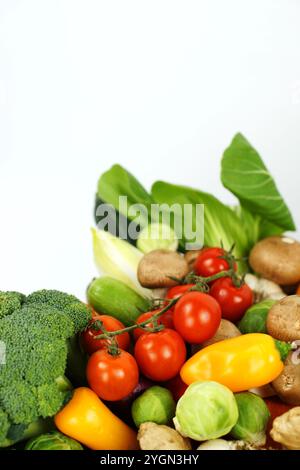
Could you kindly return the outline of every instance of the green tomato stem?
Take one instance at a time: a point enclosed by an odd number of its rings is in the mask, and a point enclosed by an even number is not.
[[[125,328],[118,330],[110,332],[106,331],[106,332],[100,335],[94,337],[94,339],[105,339],[122,334],[126,332],[128,332],[132,331],[137,328],[146,328],[147,332],[148,331],[150,330],[154,332],[163,329],[161,324],[156,327],[152,328],[150,328],[146,326],[150,323],[155,322],[162,314],[166,312],[176,304],[179,299],[180,298],[175,298],[170,301],[162,310],[158,312],[148,319],[138,324],[135,324]]]
[[[292,349],[292,345],[283,341],[278,340],[274,340],[275,344],[276,347],[280,354],[281,360],[283,363],[287,357],[289,353]]]

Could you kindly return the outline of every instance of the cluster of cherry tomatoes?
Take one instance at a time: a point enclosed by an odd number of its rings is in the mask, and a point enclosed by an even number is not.
[[[126,331],[113,337],[118,350],[114,354],[109,346],[109,339],[94,339],[101,334],[103,330],[93,327],[96,321],[100,321],[105,331],[110,332],[124,329],[124,325],[116,318],[106,315],[95,315],[90,325],[81,335],[82,346],[90,356],[87,367],[87,379],[90,386],[102,399],[109,401],[118,401],[131,394],[139,382],[139,373],[153,381],[161,383],[176,378],[187,357],[186,343],[191,344],[201,344],[214,336],[223,318],[236,323],[253,303],[253,294],[250,288],[244,283],[237,287],[231,277],[223,277],[211,283],[209,293],[192,290],[194,284],[179,285],[168,290],[166,297],[168,301],[179,298],[176,304],[157,319],[157,324],[165,327],[159,331],[150,332],[138,327],[132,331],[133,345],[130,334]],[[201,251],[195,263],[195,274],[202,277],[210,277],[229,269],[228,263],[224,257],[225,253],[222,248],[208,248]],[[140,315],[136,322],[138,324],[149,320],[148,328],[154,328],[151,318],[160,310],[155,310]]]

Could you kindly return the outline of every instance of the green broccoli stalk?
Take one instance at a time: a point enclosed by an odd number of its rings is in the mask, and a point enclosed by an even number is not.
[[[0,360],[0,447],[6,447],[18,441],[32,437],[48,431],[53,425],[51,418],[58,412],[70,397],[71,384],[66,377],[68,374],[67,365],[69,349],[69,342],[77,338],[77,334],[85,328],[91,318],[91,309],[73,296],[56,291],[41,290],[26,297],[14,292],[0,293],[0,341],[5,353]]]

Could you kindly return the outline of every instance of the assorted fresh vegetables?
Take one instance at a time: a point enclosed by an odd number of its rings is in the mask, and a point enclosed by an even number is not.
[[[42,290],[27,296],[14,292],[0,292],[0,339],[6,346],[6,361],[0,364],[0,447],[8,447],[24,439],[25,450],[180,450],[250,450],[266,448],[300,449],[300,364],[296,349],[300,335],[300,243],[284,235],[285,230],[295,230],[292,217],[261,157],[241,134],[237,134],[223,154],[221,176],[222,184],[237,197],[238,203],[233,209],[206,192],[159,181],[147,192],[136,178],[119,165],[115,165],[100,177],[97,190],[95,216],[98,227],[92,229],[94,255],[99,274],[87,288],[87,306],[71,295],[55,291]],[[204,246],[199,246],[196,232],[199,228],[198,204],[204,204]],[[186,203],[192,231],[186,233],[184,220]],[[152,212],[152,206],[162,204],[161,212]]]

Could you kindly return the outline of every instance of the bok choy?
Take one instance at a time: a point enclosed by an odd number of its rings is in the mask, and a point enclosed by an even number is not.
[[[123,282],[141,295],[150,297],[151,291],[142,287],[139,283],[137,277],[137,269],[139,262],[143,256],[143,253],[136,248],[125,241],[103,230],[92,228],[93,245],[95,262],[100,274],[105,274]]]
[[[225,151],[222,159],[221,178],[223,185],[237,197],[239,205],[234,208],[225,205],[211,194],[199,190],[158,181],[153,184],[151,192],[147,192],[134,176],[119,165],[115,165],[100,177],[98,185],[97,198],[112,205],[128,223],[127,228],[134,219],[137,227],[141,230],[145,228],[149,222],[154,223],[163,221],[161,215],[168,215],[168,224],[175,230],[181,252],[191,248],[186,245],[195,242],[186,234],[185,227],[188,221],[192,228],[191,233],[197,233],[198,227],[199,214],[196,209],[200,203],[204,206],[204,230],[203,243],[208,246],[220,246],[221,241],[227,250],[235,243],[234,253],[238,258],[247,257],[252,246],[261,239],[269,236],[282,234],[285,230],[295,230],[295,225],[289,210],[278,190],[274,181],[259,155],[243,135],[237,134]],[[154,204],[164,206],[155,219],[151,210]],[[136,212],[137,205],[142,205],[144,209],[136,221]],[[126,196],[127,206],[120,203],[120,196]],[[189,206],[189,215],[187,219],[183,208]],[[127,236],[127,240],[134,243],[131,236]],[[177,212],[170,207],[175,204],[177,208]],[[181,232],[177,233],[177,226],[181,226]]]

